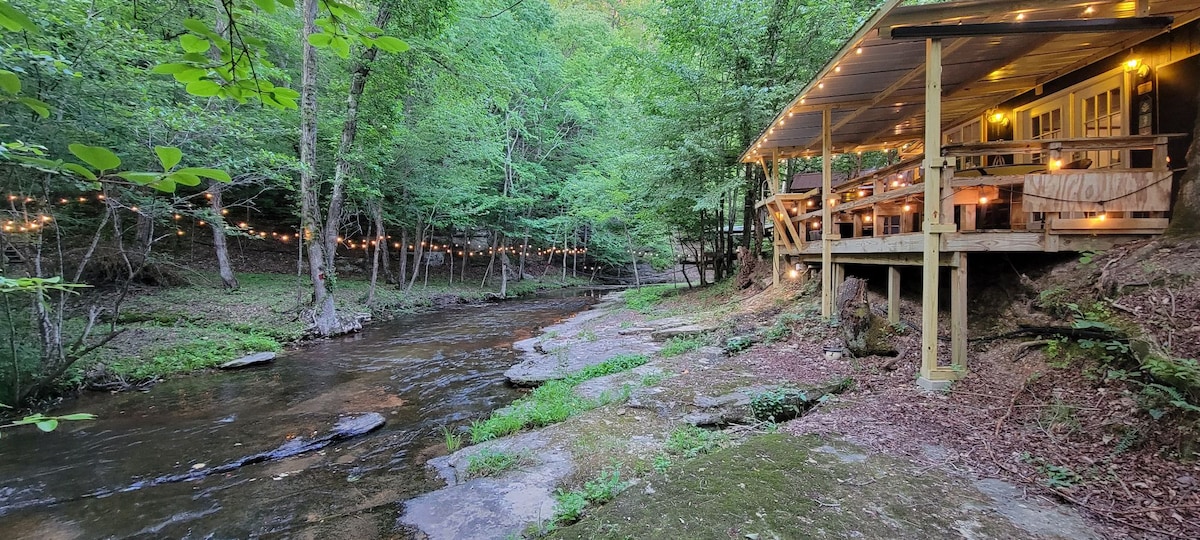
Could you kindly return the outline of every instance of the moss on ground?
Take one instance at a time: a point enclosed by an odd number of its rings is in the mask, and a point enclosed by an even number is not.
[[[908,464],[880,456],[867,456],[848,444],[807,437],[773,434],[751,438],[742,445],[713,452],[671,468],[666,474],[646,477],[647,487],[636,486],[612,502],[592,512],[579,523],[551,533],[549,538],[921,538],[944,537],[1019,538],[1029,536],[993,512],[983,510],[985,496],[940,473],[906,474]]]

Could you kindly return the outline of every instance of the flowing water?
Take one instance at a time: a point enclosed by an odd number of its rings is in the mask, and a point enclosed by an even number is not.
[[[90,412],[100,416],[96,421],[65,423],[49,435],[32,429],[8,430],[0,441],[0,539],[111,538],[240,538],[253,537],[354,538],[404,537],[409,533],[393,528],[404,499],[439,487],[422,463],[446,451],[441,427],[461,427],[514,400],[520,392],[505,385],[502,372],[520,359],[510,344],[586,308],[592,300],[587,293],[567,294],[481,306],[457,306],[376,325],[357,335],[325,341],[288,353],[267,367],[178,378],[141,392],[85,395],[53,413]],[[326,432],[342,414],[380,412],[388,421],[381,431],[285,460],[253,464],[196,481],[140,487],[138,481],[213,466],[272,449],[289,440]]]

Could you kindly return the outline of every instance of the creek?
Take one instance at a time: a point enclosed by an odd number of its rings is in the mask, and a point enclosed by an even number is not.
[[[520,360],[510,345],[587,308],[596,298],[588,291],[564,291],[531,299],[476,306],[455,306],[377,324],[356,335],[318,342],[285,354],[268,366],[175,378],[141,392],[84,394],[50,414],[89,412],[99,417],[96,421],[64,422],[57,431],[7,430],[0,442],[0,538],[371,538],[408,536],[394,524],[405,500],[440,486],[424,467],[425,460],[446,452],[442,427],[459,428],[513,401],[521,393],[505,384],[503,371]],[[387,425],[369,434],[286,459],[254,463],[190,481],[149,485],[152,479],[217,466],[279,447],[288,441],[325,434],[342,415],[382,413]]]

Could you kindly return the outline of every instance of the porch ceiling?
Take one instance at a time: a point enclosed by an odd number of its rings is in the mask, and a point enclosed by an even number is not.
[[[1176,28],[1200,18],[1200,0],[1138,0],[1116,1],[1054,0],[963,0],[917,6],[898,6],[902,0],[888,0],[777,117],[741,157],[747,163],[777,151],[782,158],[821,152],[821,109],[831,107],[834,152],[891,147],[924,137],[925,40],[892,40],[889,30],[895,26],[1040,21],[1089,18],[1118,18],[1139,16],[1172,16]],[[1156,36],[1166,30],[1143,30],[1054,34],[1037,33],[943,39],[943,129],[958,124],[1035,87]],[[1136,14],[1138,4],[1149,8]]]

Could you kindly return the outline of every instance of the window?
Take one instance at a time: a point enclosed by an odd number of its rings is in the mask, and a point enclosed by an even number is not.
[[[947,131],[944,138],[946,144],[956,144],[982,142],[983,140],[981,128],[981,121],[978,119],[953,129]],[[968,156],[957,158],[956,168],[960,170],[964,169],[981,167],[985,165],[983,156]]]
[[[1058,139],[1064,137],[1062,119],[1062,110],[1060,106],[1040,113],[1034,113],[1031,118],[1031,125],[1030,138],[1035,140],[1048,139]],[[1045,158],[1041,153],[1036,153],[1031,155],[1032,163],[1043,163]]]
[[[893,215],[891,216],[880,216],[883,227],[883,234],[900,234],[900,228],[901,216],[897,215]]]
[[[1089,138],[1118,136],[1123,135],[1121,90],[1119,86],[1114,88],[1089,91],[1081,101],[1081,136]],[[1085,157],[1091,160],[1093,168],[1112,167],[1121,164],[1121,152],[1114,150],[1087,152]]]

